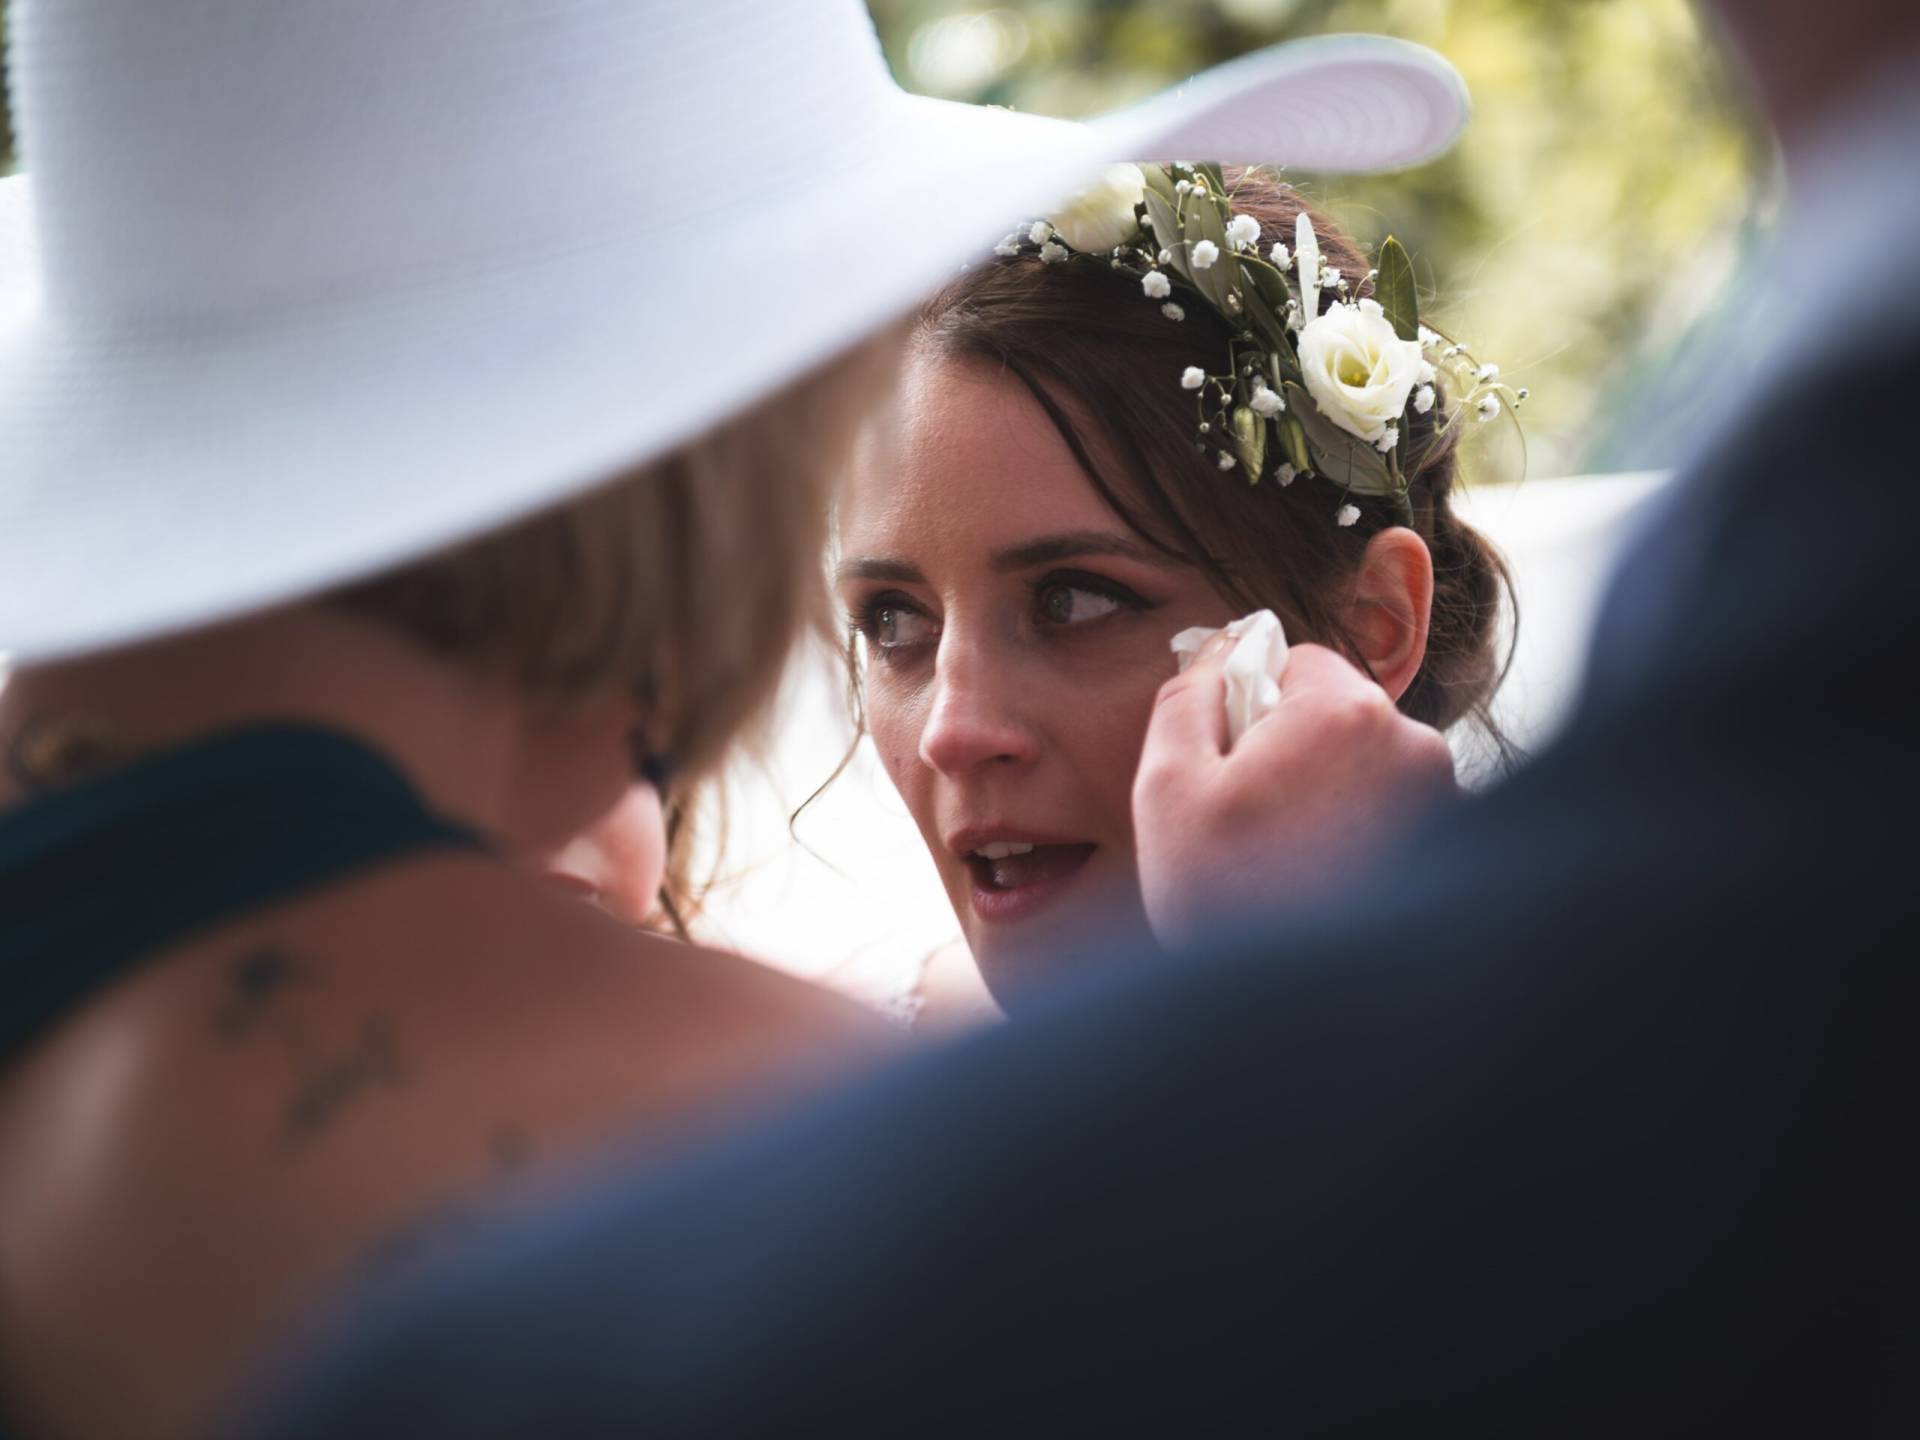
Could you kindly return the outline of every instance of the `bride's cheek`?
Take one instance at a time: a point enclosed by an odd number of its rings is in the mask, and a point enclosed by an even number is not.
[[[896,676],[874,675],[870,670],[863,694],[866,727],[884,768],[897,787],[904,791],[908,788],[910,772],[918,753],[919,725],[916,716],[923,707],[917,705],[911,688],[902,685]]]

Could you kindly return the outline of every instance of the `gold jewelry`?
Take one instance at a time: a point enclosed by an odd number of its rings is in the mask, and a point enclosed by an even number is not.
[[[33,793],[77,783],[114,768],[132,757],[132,750],[117,740],[108,726],[83,716],[39,714],[27,716],[6,747],[7,771],[24,792]]]

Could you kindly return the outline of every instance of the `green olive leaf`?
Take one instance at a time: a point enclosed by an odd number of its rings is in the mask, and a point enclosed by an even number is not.
[[[1210,196],[1196,198],[1190,194],[1186,199],[1183,230],[1186,247],[1183,257],[1192,283],[1223,317],[1231,317],[1227,297],[1237,288],[1240,266],[1227,241],[1225,227],[1217,202]],[[1193,263],[1193,249],[1203,242],[1212,242],[1219,254],[1211,265],[1202,268]]]
[[[1417,340],[1419,326],[1417,295],[1412,264],[1406,251],[1396,238],[1389,235],[1380,248],[1373,295],[1401,340]]]
[[[1192,281],[1185,257],[1183,233],[1173,204],[1150,188],[1145,196],[1150,232],[1150,247],[1156,251],[1165,250],[1170,256],[1169,267],[1182,277]]]
[[[1291,336],[1286,327],[1287,306],[1293,295],[1285,278],[1269,263],[1242,258],[1237,262],[1243,279],[1247,316],[1254,330],[1271,349],[1291,356],[1294,349]]]
[[[1319,410],[1317,403],[1302,386],[1289,382],[1285,391],[1290,413],[1299,417],[1313,459],[1312,470],[1339,487],[1366,495],[1386,496],[1399,493],[1400,488],[1394,481],[1385,455],[1369,443],[1339,427]]]

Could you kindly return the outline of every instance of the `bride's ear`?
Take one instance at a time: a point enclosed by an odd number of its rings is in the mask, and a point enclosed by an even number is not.
[[[1426,545],[1412,529],[1396,527],[1382,531],[1369,541],[1356,574],[1345,618],[1349,639],[1375,679],[1397,703],[1410,685],[1425,659],[1434,589],[1432,558]]]

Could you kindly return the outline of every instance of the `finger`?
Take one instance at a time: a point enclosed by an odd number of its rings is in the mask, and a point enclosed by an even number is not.
[[[1385,690],[1341,654],[1322,646],[1304,644],[1293,647],[1281,686],[1280,704],[1247,729],[1234,751],[1235,761],[1256,767],[1270,762],[1270,757],[1298,747],[1336,743],[1343,735],[1351,743],[1365,743],[1366,737],[1391,727],[1399,715]]]
[[[1303,642],[1291,648],[1286,670],[1281,681],[1282,700],[1324,696],[1369,696],[1376,692],[1384,694],[1379,685],[1346,657],[1328,647]]]
[[[1224,756],[1227,746],[1224,663],[1232,643],[1224,636],[1216,636],[1201,650],[1187,670],[1164,684],[1157,697],[1143,746],[1142,770],[1150,763],[1186,763]]]

